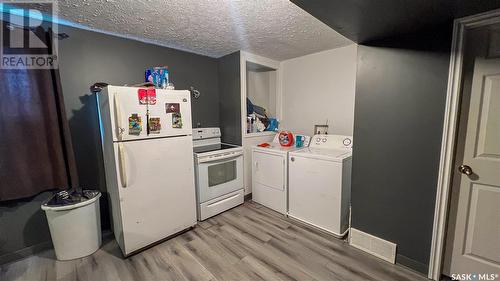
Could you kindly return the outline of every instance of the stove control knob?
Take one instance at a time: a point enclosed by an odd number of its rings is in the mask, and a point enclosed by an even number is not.
[[[316,142],[320,142],[321,140],[321,138],[317,138],[316,141]]]
[[[327,140],[326,138],[323,138],[322,141],[323,142],[325,143]]]

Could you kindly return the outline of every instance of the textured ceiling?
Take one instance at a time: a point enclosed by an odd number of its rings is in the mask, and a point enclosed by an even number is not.
[[[83,26],[102,31],[213,57],[220,57],[238,50],[242,50],[277,60],[283,60],[328,49],[344,46],[353,43],[288,0],[130,0],[59,0],[59,17]]]

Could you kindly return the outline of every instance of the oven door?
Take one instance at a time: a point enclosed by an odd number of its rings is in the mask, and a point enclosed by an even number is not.
[[[243,155],[239,154],[225,159],[219,159],[212,161],[199,163],[197,171],[198,196],[199,204],[207,201],[229,193],[243,188]]]

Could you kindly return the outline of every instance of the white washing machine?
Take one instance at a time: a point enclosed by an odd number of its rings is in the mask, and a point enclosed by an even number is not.
[[[270,146],[264,147],[254,146],[252,149],[252,200],[267,207],[285,215],[287,214],[288,166],[288,153],[302,149],[303,148],[287,147],[281,146],[276,136]],[[306,140],[304,146],[308,145],[310,137],[305,136]]]
[[[309,147],[289,153],[289,206],[288,215],[293,218],[309,224],[339,237],[343,237],[348,232],[351,182],[352,142],[352,136],[330,135],[315,135],[312,139]]]

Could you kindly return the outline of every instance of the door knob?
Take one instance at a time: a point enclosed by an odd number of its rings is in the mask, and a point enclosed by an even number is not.
[[[463,164],[459,166],[458,169],[460,173],[468,175],[468,176],[473,174],[472,168],[470,166],[466,165],[463,165]]]

